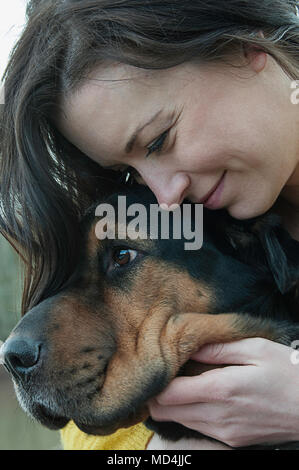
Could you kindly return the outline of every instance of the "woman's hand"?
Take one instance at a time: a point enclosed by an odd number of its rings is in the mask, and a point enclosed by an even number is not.
[[[291,348],[262,338],[252,338],[224,344],[207,345],[192,356],[192,360],[212,364],[233,364],[222,368],[211,370],[195,377],[176,377],[163,392],[149,402],[150,414],[156,421],[175,421],[233,447],[246,446],[265,443],[273,444],[299,440],[299,366],[298,361],[291,360],[296,352]]]
[[[187,438],[181,439],[175,442],[169,441],[163,439],[155,433],[148,444],[146,450],[232,450],[231,448],[222,443],[213,440],[205,439]]]

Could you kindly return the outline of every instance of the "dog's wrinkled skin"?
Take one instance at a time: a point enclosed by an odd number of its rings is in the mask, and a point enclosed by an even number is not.
[[[184,240],[98,240],[95,234],[95,207],[89,210],[82,224],[83,236],[77,271],[60,292],[36,306],[23,317],[2,348],[2,356],[13,378],[18,398],[24,409],[38,421],[52,429],[62,428],[71,418],[85,433],[102,435],[112,433],[121,427],[128,427],[149,417],[146,401],[163,390],[177,374],[192,375],[200,373],[201,365],[187,360],[200,346],[207,343],[226,342],[243,338],[259,336],[290,345],[292,339],[298,338],[299,329],[296,324],[298,312],[299,244],[290,238],[280,227],[275,216],[269,214],[250,221],[234,221],[224,211],[204,212],[204,246],[198,251],[184,251]],[[5,359],[11,340],[16,338],[38,344],[39,358],[34,366],[25,371],[11,366],[11,361]],[[195,436],[195,432],[174,423],[155,423],[150,419],[148,424],[162,435],[174,440],[186,435]],[[143,201],[154,203],[146,189],[141,188],[132,193],[127,188],[127,204]],[[104,202],[117,205],[117,195],[109,195]]]

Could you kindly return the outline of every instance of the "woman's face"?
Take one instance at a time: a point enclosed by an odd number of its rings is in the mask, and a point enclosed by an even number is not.
[[[298,122],[295,118],[295,106],[291,102],[290,81],[272,58],[263,53],[253,53],[250,64],[242,68],[227,67],[213,64],[202,66],[187,64],[163,71],[147,71],[117,64],[95,70],[78,90],[67,97],[62,104],[64,112],[58,125],[65,137],[92,159],[102,166],[116,169],[134,168],[137,181],[148,185],[156,196],[158,203],[180,203],[185,197],[194,202],[203,202],[209,193],[214,192],[205,204],[210,209],[226,208],[233,217],[242,219],[259,215],[271,207],[286,184],[298,184],[295,170],[298,163]]]

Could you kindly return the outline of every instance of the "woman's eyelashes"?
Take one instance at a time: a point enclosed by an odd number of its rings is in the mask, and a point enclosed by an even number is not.
[[[169,129],[168,129],[157,138],[151,145],[147,147],[147,151],[148,150],[145,156],[145,158],[149,157],[151,154],[156,152],[159,153],[162,151],[164,143],[168,135],[169,131]]]
[[[170,130],[171,129],[168,129],[162,133],[150,146],[147,146],[147,152],[144,158],[148,158],[151,154],[155,153],[160,153],[163,149],[164,144],[169,134]],[[127,183],[133,182],[134,180],[138,182],[141,177],[137,170],[129,165],[122,173],[121,179],[125,181]]]

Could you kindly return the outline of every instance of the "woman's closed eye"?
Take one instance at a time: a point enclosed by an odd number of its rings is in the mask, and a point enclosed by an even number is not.
[[[159,153],[162,151],[165,141],[168,136],[170,129],[168,129],[162,133],[151,145],[147,146],[147,150],[148,150],[145,156],[145,158],[147,158],[152,154],[156,152]],[[140,176],[138,172],[132,167],[130,166],[123,170],[121,177],[121,181],[126,183],[135,181],[140,182]]]
[[[162,151],[164,143],[169,133],[169,129],[163,133],[149,146],[147,148],[148,151],[145,157],[145,158],[149,157],[152,153],[156,152],[159,153]]]
[[[148,151],[146,155],[145,154],[145,158],[148,158],[151,154],[156,152],[159,153],[161,152],[166,139],[169,133],[169,129],[168,129],[157,138],[151,145],[147,147]],[[132,183],[133,181],[134,180],[140,183],[140,176],[138,172],[132,167],[127,167],[125,171],[124,170],[121,177],[121,181],[123,181],[127,183],[130,182]]]

